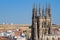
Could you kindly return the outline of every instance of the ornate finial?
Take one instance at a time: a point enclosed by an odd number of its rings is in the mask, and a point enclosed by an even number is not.
[[[44,4],[42,7],[42,16],[44,16]]]
[[[50,8],[50,4],[48,3],[46,3],[46,8]]]
[[[36,17],[38,15],[37,10],[37,4],[34,3],[33,6],[33,13],[32,15],[35,19],[35,15]]]
[[[35,2],[33,5],[33,8],[35,8]]]
[[[40,10],[41,12],[40,7],[40,2],[39,4],[39,16],[41,16]]]
[[[35,2],[33,5],[33,8],[37,8],[37,4]]]
[[[50,4],[48,4],[48,8],[50,9]]]

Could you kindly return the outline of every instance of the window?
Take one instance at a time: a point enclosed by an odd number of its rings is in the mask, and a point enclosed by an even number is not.
[[[54,38],[51,39],[54,40]]]
[[[57,39],[60,40],[60,38]]]
[[[48,37],[47,40],[49,40]]]

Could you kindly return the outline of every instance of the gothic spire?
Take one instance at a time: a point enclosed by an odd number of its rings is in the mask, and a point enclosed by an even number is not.
[[[44,16],[44,6],[43,4],[42,11],[42,16]]]
[[[46,16],[51,17],[50,10],[50,5],[46,5]]]
[[[38,16],[37,10],[38,12],[37,7],[37,3],[36,5],[36,9],[35,13],[36,11],[35,15]]]
[[[35,2],[33,5],[32,14],[32,18],[35,18]]]
[[[44,6],[41,6],[40,15],[40,16],[44,16]]]
[[[41,9],[40,11],[41,7],[40,9],[40,3],[39,5],[39,16],[41,16],[41,11],[40,13]]]

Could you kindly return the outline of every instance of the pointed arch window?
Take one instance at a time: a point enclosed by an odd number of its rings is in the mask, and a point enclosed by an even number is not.
[[[60,40],[60,38],[57,39]]]
[[[54,38],[51,39],[54,40]]]

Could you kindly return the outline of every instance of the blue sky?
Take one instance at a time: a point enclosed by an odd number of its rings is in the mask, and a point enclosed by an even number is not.
[[[51,5],[51,9],[52,19],[52,23],[56,24],[60,24],[60,0],[0,0],[0,24],[2,24],[4,22],[8,24],[12,23],[17,24],[31,24],[32,10],[33,4],[34,2],[38,4],[36,5],[39,5],[39,2],[40,4],[45,6],[46,4],[46,2],[50,4]]]

